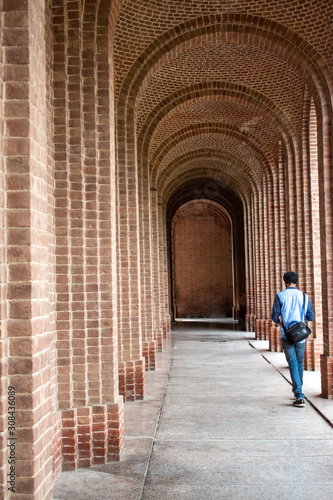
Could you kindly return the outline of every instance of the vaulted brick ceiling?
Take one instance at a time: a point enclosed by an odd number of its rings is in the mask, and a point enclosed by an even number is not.
[[[161,196],[171,196],[172,187],[186,177],[212,176],[213,170],[223,183],[227,181],[235,191],[250,189],[251,183],[259,183],[266,168],[273,171],[277,164],[279,141],[289,141],[296,149],[301,135],[302,103],[305,86],[310,86],[314,96],[320,86],[317,67],[332,63],[332,52],[329,42],[333,28],[330,2],[314,0],[306,1],[221,1],[203,0],[157,1],[131,0],[124,3],[118,19],[114,42],[115,70],[115,92],[118,107],[133,111],[136,127],[139,163],[149,162],[152,185],[158,189]]]

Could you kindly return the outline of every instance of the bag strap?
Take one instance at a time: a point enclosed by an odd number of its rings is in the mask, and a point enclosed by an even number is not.
[[[281,318],[282,326],[285,332],[286,332],[286,329],[283,322],[282,311],[282,305],[279,296],[277,295],[278,300],[280,305],[280,314]],[[302,291],[303,295],[303,311],[304,321],[305,319],[305,293],[303,292]]]

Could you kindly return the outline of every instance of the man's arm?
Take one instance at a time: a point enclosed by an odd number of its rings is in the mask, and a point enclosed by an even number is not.
[[[278,295],[276,295],[273,305],[272,313],[271,317],[273,322],[274,321],[277,324],[281,323],[280,322],[281,307]]]
[[[307,321],[313,321],[314,319],[314,313],[312,305],[308,296],[308,305],[306,313],[305,318]]]

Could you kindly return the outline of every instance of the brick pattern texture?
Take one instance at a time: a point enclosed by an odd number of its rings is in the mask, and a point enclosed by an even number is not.
[[[210,201],[193,201],[182,206],[176,213],[173,220],[172,236],[173,250],[172,249],[174,267],[173,272],[174,279],[173,288],[173,304],[177,318],[231,317],[233,301],[232,276],[231,227],[230,221],[220,206]]]
[[[306,369],[321,371],[323,397],[333,399],[333,231],[332,160],[333,28],[330,1],[316,0],[282,2],[241,0],[234,2],[211,0],[161,1],[103,0],[96,2],[61,0],[0,0],[0,440],[1,499],[40,500],[52,498],[52,483],[62,471],[119,459],[124,445],[124,403],[146,397],[145,370],[154,370],[174,315],[233,315],[259,338],[269,340],[271,350],[281,351],[278,329],[270,322],[271,303],[282,286],[282,273],[291,268],[300,274],[300,288],[308,293],[314,305],[316,317],[306,351]],[[8,387],[15,387],[16,478],[15,493],[8,490]],[[188,263],[197,273],[186,271]]]

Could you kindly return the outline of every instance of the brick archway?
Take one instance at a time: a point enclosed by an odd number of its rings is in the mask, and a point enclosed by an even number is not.
[[[172,218],[181,206],[198,198],[223,207],[229,213],[234,253],[234,313],[246,318],[246,327],[262,339],[270,339],[270,350],[279,349],[277,332],[270,319],[271,302],[281,285],[282,272],[291,267],[300,274],[300,284],[314,300],[317,323],[308,344],[306,361],[309,369],[321,367],[323,397],[333,398],[333,272],[332,120],[333,30],[328,2],[315,0],[279,2],[197,0],[193,2],[100,0],[77,2],[58,0],[6,0],[1,3],[0,58],[0,268],[1,387],[2,421],[7,421],[7,386],[16,386],[18,406],[17,411],[17,494],[29,498],[50,498],[53,480],[61,471],[119,458],[124,444],[124,399],[143,399],[145,392],[145,369],[155,369],[156,356],[170,327],[168,268],[168,233]],[[2,425],[0,448],[1,497],[10,498],[6,486],[8,429]]]
[[[231,317],[233,309],[233,268],[231,219],[227,212],[218,204],[210,200],[193,200],[181,206],[172,218],[171,227],[172,281],[173,313],[174,318],[209,318]]]
[[[189,314],[193,315],[201,313],[206,315],[219,317],[228,315],[239,320],[241,325],[245,324],[246,303],[245,284],[244,218],[243,213],[242,202],[231,186],[218,179],[217,172],[211,177],[204,176],[198,169],[181,182],[178,178],[178,183],[173,185],[173,189],[169,195],[166,207],[166,214],[168,241],[168,255],[170,271],[175,272],[175,263],[173,251],[173,239],[175,235],[186,253],[187,242],[182,232],[185,228],[188,237],[192,237],[192,243],[200,246],[202,255],[205,255],[206,269],[209,273],[214,260],[219,272],[223,272],[220,259],[224,259],[228,262],[226,271],[229,277],[224,284],[219,279],[216,290],[220,297],[220,306],[214,305],[215,311],[208,307],[198,307],[199,303],[195,296],[199,296],[198,289],[186,302],[193,310]],[[196,225],[209,238],[216,243],[215,247],[216,255],[212,260],[205,252],[209,250],[204,238],[197,236],[195,229]],[[205,278],[207,272],[202,268],[202,279],[206,281],[206,294],[207,300],[215,285]],[[173,309],[173,314],[177,313],[174,302],[175,287],[170,286],[170,299]],[[227,249],[226,253],[219,247],[218,238],[227,238]],[[194,250],[190,256],[192,264],[200,257]],[[175,284],[175,275],[170,273],[170,283]],[[180,222],[178,234],[176,236],[177,227],[176,221]],[[178,267],[184,260],[185,254],[178,262]],[[187,294],[185,286],[182,291],[183,296]],[[207,216],[207,224],[202,224]],[[195,314],[195,307],[199,309]]]

